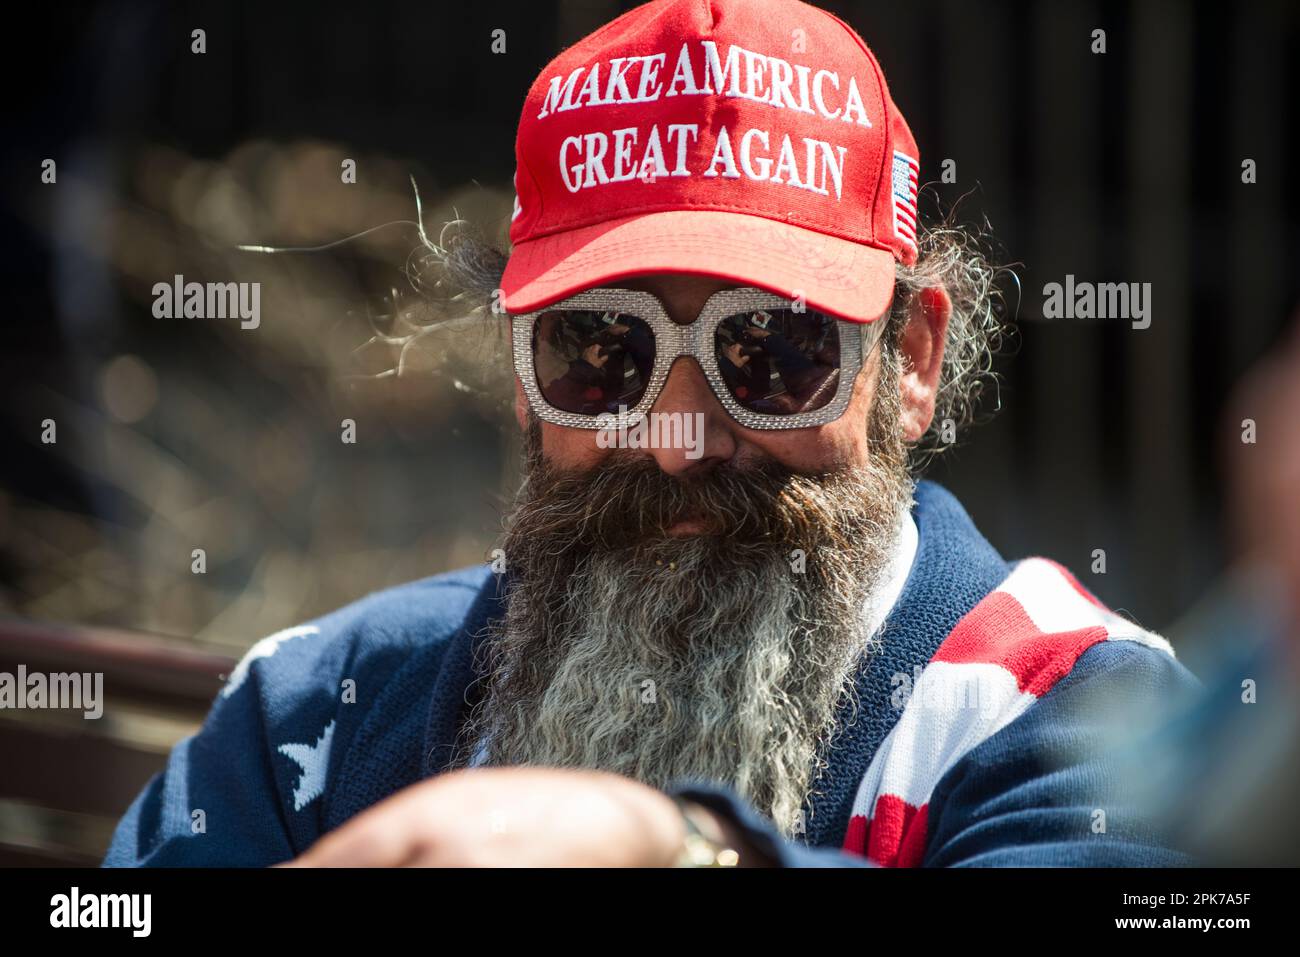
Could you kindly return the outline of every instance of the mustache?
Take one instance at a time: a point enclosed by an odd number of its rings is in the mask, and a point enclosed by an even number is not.
[[[862,488],[862,478],[853,469],[806,475],[772,461],[744,467],[723,463],[698,476],[676,477],[663,472],[653,460],[631,454],[616,454],[591,470],[560,469],[541,459],[534,462],[507,532],[525,531],[533,548],[546,541],[557,551],[620,549],[671,538],[668,531],[681,520],[702,522],[705,536],[725,540],[734,546],[810,543],[824,539],[828,529],[852,530],[864,520],[853,495],[843,495],[843,487]]]

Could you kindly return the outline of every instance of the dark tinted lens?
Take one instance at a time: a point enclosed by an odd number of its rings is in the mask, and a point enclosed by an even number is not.
[[[840,366],[840,344],[838,324],[835,318],[813,310],[796,312],[792,307],[751,311],[729,317],[720,323],[715,334],[718,363],[723,379],[737,402],[746,409],[760,414],[785,415],[814,411],[826,405],[836,393]]]
[[[563,411],[587,415],[618,412],[620,405],[632,408],[641,398],[649,381],[655,354],[654,333],[646,322],[635,316],[598,310],[565,309],[543,312],[534,323],[532,347],[536,379],[543,396],[550,405]]]

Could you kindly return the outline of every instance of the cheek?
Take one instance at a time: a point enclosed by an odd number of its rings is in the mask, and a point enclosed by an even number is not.
[[[870,457],[867,438],[869,418],[878,368],[873,361],[859,376],[850,402],[843,415],[833,422],[818,427],[785,431],[743,430],[746,446],[752,447],[758,454],[773,459],[796,471],[807,472],[828,471],[844,467],[865,465]]]
[[[564,469],[586,470],[598,465],[611,451],[600,447],[596,443],[597,430],[569,428],[541,421],[542,450],[546,459],[554,465]]]

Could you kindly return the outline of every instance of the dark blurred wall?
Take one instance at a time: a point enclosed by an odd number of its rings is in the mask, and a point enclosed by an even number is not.
[[[0,583],[10,612],[188,633],[200,621],[211,640],[245,645],[294,616],[324,612],[371,589],[483,556],[512,481],[510,419],[492,404],[464,413],[456,389],[368,386],[366,443],[339,450],[335,426],[352,401],[333,393],[333,365],[295,362],[292,346],[255,356],[237,334],[163,329],[85,235],[102,225],[95,202],[61,206],[38,181],[41,158],[59,156],[61,176],[99,184],[98,197],[131,196],[143,148],[161,146],[194,162],[223,163],[241,144],[316,141],[391,161],[392,173],[417,172],[429,207],[481,193],[497,221],[478,225],[502,236],[513,167],[513,130],[527,86],[551,55],[630,5],[607,3],[323,4],[126,3],[61,7],[23,33],[32,66],[8,62],[10,90],[24,90],[4,161],[4,271],[11,298],[0,386],[4,500],[0,505]],[[987,216],[1021,278],[1015,355],[1000,363],[1002,411],[931,472],[957,492],[991,541],[1007,555],[1046,554],[1070,566],[1108,602],[1158,630],[1196,598],[1225,562],[1217,457],[1223,405],[1235,377],[1274,341],[1300,298],[1300,198],[1287,158],[1295,155],[1300,20],[1294,3],[923,2],[826,4],[868,39],[921,148],[922,178],[969,220]],[[248,528],[202,593],[183,585],[188,552],[184,533],[164,560],[139,532],[154,520],[148,503],[33,442],[46,408],[96,404],[103,361],[121,352],[142,357],[161,383],[158,409],[130,429],[147,432],[166,462],[191,467],[204,456],[202,435],[187,444],[171,383],[201,398],[235,450],[203,473]],[[1042,320],[1043,285],[1069,275],[1094,281],[1152,282],[1154,318],[1146,331],[1119,322]],[[222,492],[258,468],[275,434],[300,431],[310,465],[291,501],[267,501],[255,483],[240,496]],[[179,611],[157,618],[150,588],[85,556],[102,538],[121,563],[175,562]],[[334,221],[310,224],[312,206],[343,201],[291,190],[284,202],[309,222],[301,235],[248,236],[245,242],[328,242]],[[60,548],[34,519],[48,510],[89,517],[86,546]],[[249,605],[250,580],[269,593],[304,574],[314,579],[289,605]],[[353,558],[326,574],[302,556],[347,541]],[[272,574],[263,561],[268,540],[297,561]],[[348,529],[320,537],[321,515],[349,512]],[[208,53],[190,55],[189,31],[207,30]],[[957,161],[957,183],[937,183],[942,159]],[[95,445],[93,418],[66,441]],[[1242,159],[1258,162],[1258,183],[1241,183]],[[1088,574],[1097,548],[1107,551],[1107,575]],[[507,53],[490,53],[492,30],[506,30]],[[365,331],[342,311],[344,331],[359,344]],[[1106,54],[1090,52],[1093,29],[1106,30]],[[365,277],[354,290],[363,300],[383,285]],[[361,222],[381,223],[392,216],[362,209]]]

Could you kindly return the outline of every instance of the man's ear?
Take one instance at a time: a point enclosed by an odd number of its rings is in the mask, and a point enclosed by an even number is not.
[[[901,423],[906,442],[916,442],[925,434],[933,418],[942,368],[946,332],[951,313],[951,300],[943,287],[929,287],[912,294],[906,306],[907,321],[900,335],[899,348],[904,363],[900,382],[901,404]]]

